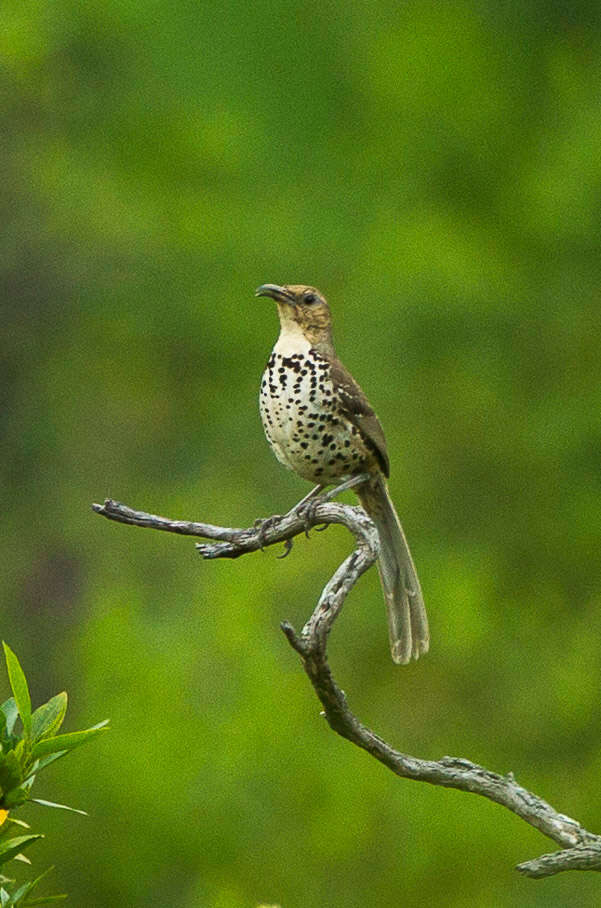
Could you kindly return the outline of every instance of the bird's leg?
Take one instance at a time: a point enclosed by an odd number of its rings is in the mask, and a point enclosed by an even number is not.
[[[369,480],[372,477],[370,473],[365,472],[363,473],[357,474],[344,481],[322,496],[322,501],[330,501],[341,493],[351,489]]]
[[[325,502],[330,501],[335,497],[342,492],[353,488],[366,481],[370,478],[370,474],[366,473],[362,473],[352,477],[337,486],[321,497],[321,501]],[[327,529],[327,524],[323,526],[315,527],[316,531],[320,532]]]
[[[253,525],[258,531],[259,543],[261,550],[264,550],[264,544],[266,531],[272,524],[281,519],[281,515],[276,515],[264,519],[258,518]],[[307,504],[323,490],[324,485],[317,485],[299,502],[290,509],[289,513],[297,512],[301,515]],[[277,557],[281,559],[286,557],[292,549],[293,543],[293,539],[289,539],[284,542],[284,553]],[[309,521],[305,520],[305,532],[308,537]]]
[[[263,552],[266,533],[270,526],[281,519],[281,515],[275,515],[268,518],[259,518],[254,522],[253,526],[257,531],[260,548]],[[324,486],[317,485],[299,502],[289,510],[288,514],[298,512],[301,516],[303,510],[311,499],[316,496],[323,490]],[[291,551],[293,544],[293,540],[289,539],[284,542],[284,554],[277,556],[280,559],[285,558]],[[309,525],[307,520],[305,523],[305,532],[308,536]]]
[[[319,484],[314,487],[306,496],[291,509],[290,513],[295,512],[304,519],[305,527],[305,535],[309,539],[309,531],[311,527],[315,509],[320,501],[320,494],[326,486]]]
[[[339,494],[355,487],[370,479],[370,473],[364,472],[353,476],[336,486],[325,494],[320,494],[326,486],[318,485],[292,509],[296,511],[302,516],[305,523],[305,535],[309,537],[309,530],[313,524],[316,509],[319,504],[333,500]],[[321,527],[315,527],[319,531],[326,529],[328,525]]]
[[[306,503],[320,494],[325,487],[324,485],[318,484],[292,508],[290,512],[297,512],[301,510]]]

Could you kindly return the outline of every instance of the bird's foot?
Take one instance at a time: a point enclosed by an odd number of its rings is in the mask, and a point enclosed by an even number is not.
[[[315,514],[318,506],[326,500],[325,496],[315,496],[301,502],[293,509],[299,517],[303,520],[305,536],[309,538],[309,530],[314,527],[318,532],[327,529],[328,524],[315,527]]]
[[[284,551],[281,555],[275,556],[280,560],[286,558],[292,549],[293,545],[293,541],[291,538],[284,541]]]
[[[265,550],[266,536],[268,530],[280,520],[282,515],[274,515],[268,518],[260,518],[254,521],[253,527],[256,531],[261,551]],[[284,541],[284,554],[275,557],[279,559],[285,558],[291,551],[293,544],[292,538]]]
[[[315,518],[315,513],[318,506],[333,500],[340,493],[356,487],[370,479],[370,473],[360,473],[349,478],[328,492],[324,492],[324,486],[317,486],[291,510],[297,513],[303,520],[305,527],[305,534],[309,539],[309,530],[314,526]],[[328,524],[317,526],[314,528],[320,532],[328,528]]]
[[[267,518],[259,518],[254,521],[253,527],[257,532],[257,537],[261,551],[264,551],[267,533],[270,528],[281,519],[281,515],[274,515]]]
[[[324,486],[320,484],[315,487],[289,511],[289,514],[294,514],[301,518],[304,524],[304,531],[307,538],[309,538],[309,531],[314,524],[315,510],[318,505],[324,500],[321,494],[324,490]],[[325,525],[322,529],[326,529]]]

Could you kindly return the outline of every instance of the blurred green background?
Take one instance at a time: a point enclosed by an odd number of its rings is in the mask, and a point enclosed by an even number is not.
[[[91,818],[29,810],[27,818],[48,837],[32,856],[38,869],[54,862],[53,889],[69,891],[72,905],[189,908],[414,906],[599,905],[599,877],[578,873],[535,883],[518,876],[512,866],[555,845],[496,805],[456,792],[401,781],[328,730],[298,661],[278,629],[281,618],[301,626],[329,574],[350,549],[349,536],[339,527],[298,542],[286,561],[274,550],[232,562],[202,563],[188,540],[107,523],[88,507],[107,496],[168,516],[239,525],[290,507],[309,487],[277,464],[263,439],[256,402],[261,371],[277,333],[275,306],[252,295],[260,282],[313,282],[328,296],[334,311],[338,352],[365,388],[386,429],[392,463],[391,489],[412,546],[430,612],[433,648],[427,658],[407,668],[394,667],[388,655],[384,608],[374,570],[353,591],[331,641],[331,663],[357,714],[396,747],[423,757],[461,755],[508,773],[593,830],[601,832],[601,605],[600,340],[601,114],[601,8],[598,3],[500,2],[211,2],[118,0],[3,0],[0,11],[2,412],[2,635],[20,655],[37,704],[65,687],[72,696],[67,731],[110,717],[114,731],[49,772],[37,795],[87,808]]]

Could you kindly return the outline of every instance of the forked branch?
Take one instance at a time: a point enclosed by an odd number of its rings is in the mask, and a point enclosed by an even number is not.
[[[227,528],[199,522],[176,521],[135,510],[109,499],[103,505],[93,504],[94,511],[117,522],[207,539],[212,542],[196,544],[198,550],[204,559],[237,557],[277,543],[284,543],[288,553],[294,537],[316,525],[342,524],[354,535],[357,545],[327,583],[311,615],[299,634],[288,622],[282,622],[282,628],[290,644],[300,656],[304,668],[323,707],[326,719],[333,730],[367,752],[401,777],[478,794],[505,807],[559,845],[559,850],[517,865],[518,872],[533,878],[542,878],[567,870],[601,870],[601,837],[588,831],[575,820],[558,812],[546,802],[517,783],[512,773],[502,776],[463,758],[446,756],[436,761],[419,759],[396,750],[359,721],[349,708],[345,695],[334,679],[327,658],[328,636],[348,594],[361,575],[375,563],[378,553],[378,540],[375,528],[362,509],[334,502],[320,503],[300,514],[296,511],[259,521],[252,528]]]

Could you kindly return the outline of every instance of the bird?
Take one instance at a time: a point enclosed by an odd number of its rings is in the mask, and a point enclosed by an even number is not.
[[[363,508],[376,526],[379,539],[378,569],[387,610],[390,647],[393,662],[404,665],[429,650],[429,628],[421,586],[402,527],[388,490],[390,467],[384,432],[362,389],[337,356],[333,345],[331,312],[325,297],[315,287],[297,284],[262,284],[255,292],[256,297],[267,297],[276,302],[281,329],[262,376],[259,399],[261,420],[268,443],[279,462],[317,487],[303,501],[330,485],[343,483],[346,489],[356,481],[354,490]]]

